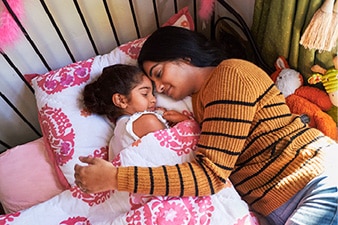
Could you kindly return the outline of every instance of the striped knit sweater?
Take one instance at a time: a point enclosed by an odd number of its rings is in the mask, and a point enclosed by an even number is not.
[[[325,137],[317,130],[306,127],[297,116],[291,115],[283,96],[270,79],[261,69],[246,61],[233,59],[223,61],[208,78],[198,93],[192,96],[195,117],[202,127],[195,161],[174,166],[164,166],[156,168],[126,167],[118,169],[118,190],[159,195],[184,196],[200,196],[213,194],[222,189],[227,178],[230,178],[236,189],[245,201],[250,205],[252,209],[266,216],[280,206],[306,185],[309,181],[322,172],[322,155],[321,148],[334,141]]]

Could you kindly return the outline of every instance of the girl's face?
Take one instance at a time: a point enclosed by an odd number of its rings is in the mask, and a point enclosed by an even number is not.
[[[156,62],[148,61],[144,62],[143,67],[145,71],[148,76],[155,84],[157,92],[162,93],[176,100],[180,100],[196,92],[199,88],[196,81],[197,77],[195,73],[196,67],[192,66],[189,60],[185,60],[181,59],[182,60],[160,62]]]
[[[153,86],[150,79],[145,75],[143,76],[142,77],[142,82],[137,85],[137,86],[133,88],[128,99],[127,106],[125,109],[125,113],[133,114],[137,112],[141,112],[146,110],[150,111],[154,111],[156,106],[156,99],[154,95],[153,94]]]

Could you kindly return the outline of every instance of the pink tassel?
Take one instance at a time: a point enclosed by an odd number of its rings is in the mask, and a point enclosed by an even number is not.
[[[2,5],[2,11],[0,11],[0,51],[2,51],[4,47],[8,46],[13,45],[16,40],[18,39],[20,31],[20,29],[5,6],[6,5]],[[12,10],[18,18],[19,19],[21,19],[23,14],[23,5],[21,0],[9,0],[7,1]]]
[[[198,13],[200,18],[205,21],[209,20],[213,12],[215,3],[215,0],[201,0],[200,9]]]

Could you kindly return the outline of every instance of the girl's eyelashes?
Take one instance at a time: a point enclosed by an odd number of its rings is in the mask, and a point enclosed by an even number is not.
[[[142,96],[147,97],[150,95],[154,96],[153,95],[153,90],[151,87],[149,90],[142,92],[141,93]]]
[[[143,91],[140,93],[141,95],[146,97],[149,93],[148,91]]]

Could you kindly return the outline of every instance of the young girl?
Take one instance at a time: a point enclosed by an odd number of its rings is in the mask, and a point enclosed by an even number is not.
[[[171,110],[166,111],[166,109],[156,110],[156,99],[153,93],[153,86],[149,78],[136,66],[116,64],[103,69],[101,76],[95,81],[86,86],[83,93],[85,106],[90,112],[102,115],[106,115],[111,120],[115,122],[114,134],[109,145],[109,161],[113,159],[121,150],[130,145],[134,141],[151,132],[166,128],[169,128],[166,119],[172,123],[176,123],[188,118],[188,117],[175,111]],[[161,117],[163,112],[165,118]]]

